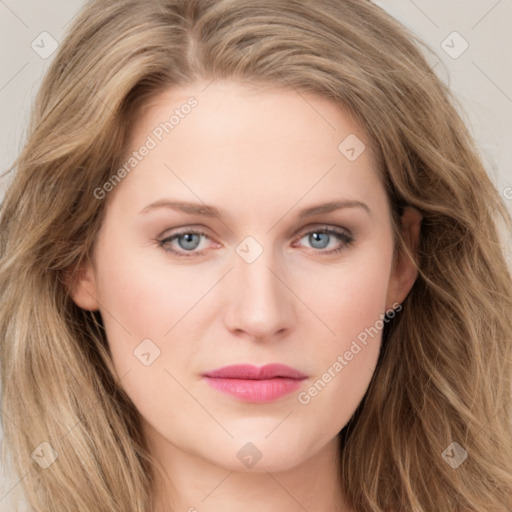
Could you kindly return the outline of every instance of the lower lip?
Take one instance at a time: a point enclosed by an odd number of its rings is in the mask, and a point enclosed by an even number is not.
[[[280,378],[262,379],[260,380],[204,377],[208,384],[213,388],[224,393],[229,394],[247,401],[260,403],[272,401],[291,393],[300,387],[304,379]]]

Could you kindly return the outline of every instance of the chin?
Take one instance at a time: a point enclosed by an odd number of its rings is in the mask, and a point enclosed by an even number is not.
[[[229,442],[229,446],[225,446],[222,453],[208,454],[211,463],[224,468],[229,471],[258,473],[287,471],[294,468],[307,460],[312,455],[304,452],[305,443],[298,439],[293,443],[284,444],[281,437],[277,436],[274,440],[264,438],[264,436],[256,437],[244,436],[245,441],[238,438]]]

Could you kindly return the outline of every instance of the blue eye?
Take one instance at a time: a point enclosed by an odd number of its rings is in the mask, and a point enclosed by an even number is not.
[[[336,254],[340,252],[350,245],[354,240],[352,236],[345,231],[336,229],[329,227],[323,227],[317,229],[306,231],[301,234],[299,240],[306,238],[317,254],[328,255]],[[203,238],[209,239],[210,237],[202,231],[189,230],[176,233],[162,240],[158,241],[159,246],[167,252],[179,257],[187,257],[202,256],[206,250],[197,250]],[[329,250],[325,250],[333,239],[338,241],[338,246]]]
[[[311,244],[312,248],[318,253],[329,255],[338,253],[350,245],[354,241],[351,235],[344,231],[328,227],[324,227],[320,229],[311,230],[302,234],[301,240],[307,238],[308,243]],[[330,250],[325,250],[329,245],[333,238],[341,241],[341,245]]]
[[[179,257],[190,257],[196,255],[201,255],[204,251],[195,251],[200,243],[202,237],[209,238],[207,234],[199,231],[190,230],[174,234],[160,241],[159,244],[164,250],[173,254]],[[171,243],[176,240],[178,242],[179,250],[171,248]]]
[[[193,233],[185,233],[177,237],[178,243],[183,249],[187,250],[192,250],[196,249],[199,243],[201,238],[201,234]],[[180,238],[184,240],[183,244],[179,242]]]

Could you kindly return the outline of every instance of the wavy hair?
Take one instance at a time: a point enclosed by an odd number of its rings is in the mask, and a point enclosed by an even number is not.
[[[375,373],[363,401],[340,435],[340,470],[344,493],[357,512],[471,512],[512,510],[512,324],[512,284],[500,228],[512,229],[512,222],[502,200],[488,176],[454,97],[426,62],[423,43],[379,7],[363,0],[92,0],[74,21],[41,85],[33,108],[26,144],[10,170],[15,172],[0,209],[0,360],[4,443],[29,505],[37,512],[153,512],[157,467],[141,433],[139,414],[115,376],[100,315],[82,310],[69,298],[69,278],[91,255],[108,200],[98,201],[93,194],[118,168],[129,137],[129,129],[148,100],[165,89],[223,78],[311,92],[337,103],[358,121],[372,143],[393,211],[398,251],[406,250],[398,234],[400,208],[411,205],[423,214],[417,261],[419,275],[398,316],[388,325]],[[468,458],[455,470],[445,459],[453,456],[454,442],[468,452]],[[38,455],[47,461],[47,469],[36,463]],[[50,465],[54,448],[59,461]]]

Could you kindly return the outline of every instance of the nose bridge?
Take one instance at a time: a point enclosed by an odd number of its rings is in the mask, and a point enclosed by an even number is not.
[[[269,241],[267,248],[252,237],[246,237],[236,249],[235,262],[232,274],[233,283],[233,293],[229,303],[228,325],[231,329],[242,330],[255,337],[264,338],[289,326],[292,319],[292,306],[290,301],[293,296],[275,274],[279,275],[280,263]]]

